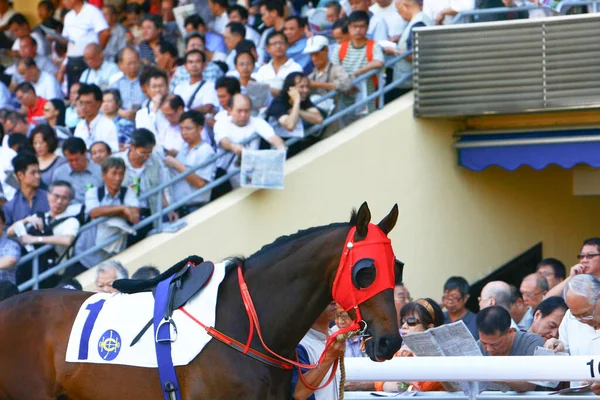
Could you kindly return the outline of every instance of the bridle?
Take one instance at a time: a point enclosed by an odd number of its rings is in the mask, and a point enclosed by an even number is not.
[[[394,268],[395,262],[390,240],[387,236],[377,225],[369,224],[365,239],[358,241],[354,241],[356,227],[351,228],[347,235],[334,282],[332,291],[333,299],[346,310],[354,309],[355,317],[350,325],[337,331],[327,338],[325,348],[316,364],[304,364],[284,357],[269,348],[264,340],[257,313],[243,274],[242,266],[238,265],[237,272],[240,291],[250,324],[248,337],[245,344],[234,339],[211,327],[205,325],[190,314],[182,307],[178,309],[207,331],[209,335],[246,355],[258,360],[268,365],[288,370],[294,367],[309,369],[317,368],[324,360],[328,348],[337,340],[344,340],[350,337],[367,335],[368,326],[367,322],[363,320],[359,305],[384,290],[394,288]],[[373,260],[372,264],[376,271],[376,277],[371,284],[363,288],[357,287],[353,279],[353,273],[356,267],[356,263],[362,260]],[[313,387],[305,382],[300,371],[300,378],[306,387],[312,390],[318,390],[330,384],[337,371],[338,362],[336,361],[327,382],[319,387]],[[250,347],[253,339],[255,330],[261,343],[267,354],[255,350]]]

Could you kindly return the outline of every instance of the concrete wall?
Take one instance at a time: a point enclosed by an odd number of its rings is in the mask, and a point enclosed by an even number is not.
[[[572,171],[552,166],[540,172],[525,167],[511,173],[494,167],[478,174],[457,166],[452,133],[462,128],[459,121],[417,120],[412,117],[412,99],[403,98],[289,161],[286,166],[286,187],[284,191],[239,190],[206,207],[189,217],[189,227],[176,234],[163,234],[147,240],[117,257],[132,271],[148,262],[163,269],[192,252],[214,260],[234,254],[248,255],[281,235],[312,226],[347,220],[352,207],[358,207],[365,199],[369,203],[375,223],[397,202],[400,208],[399,223],[391,234],[396,255],[406,263],[405,280],[414,297],[429,296],[440,299],[442,283],[451,275],[462,275],[472,282],[516,256],[536,243],[543,241],[544,255],[561,258],[569,266],[576,262],[575,256],[583,239],[600,233],[598,226],[598,198],[572,196]]]

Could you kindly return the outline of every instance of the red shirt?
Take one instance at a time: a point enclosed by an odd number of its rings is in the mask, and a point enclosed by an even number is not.
[[[27,122],[31,124],[32,123],[35,125],[39,124],[34,120],[34,117],[43,117],[43,109],[45,104],[48,101],[40,97],[39,96],[35,104],[33,108],[28,108],[27,113]]]

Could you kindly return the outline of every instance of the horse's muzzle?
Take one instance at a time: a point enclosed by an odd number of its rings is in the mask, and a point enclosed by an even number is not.
[[[369,357],[374,361],[379,362],[391,359],[400,348],[402,343],[401,335],[397,334],[395,335],[387,335],[379,337],[374,337],[366,342],[365,349]]]

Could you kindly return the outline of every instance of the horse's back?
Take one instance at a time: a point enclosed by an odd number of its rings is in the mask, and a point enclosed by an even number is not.
[[[57,383],[57,374],[66,372],[57,370],[64,365],[67,344],[72,324],[82,303],[92,293],[53,289],[25,293],[8,299],[0,303],[0,352],[3,360],[0,364],[0,398],[57,398],[53,395],[61,391]]]

